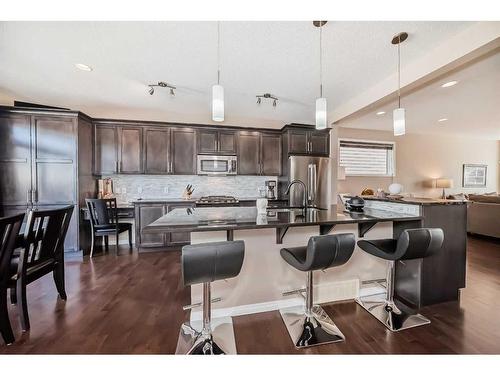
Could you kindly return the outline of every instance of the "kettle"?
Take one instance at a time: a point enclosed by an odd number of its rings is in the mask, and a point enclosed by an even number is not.
[[[358,212],[363,212],[363,210],[365,203],[364,199],[358,196],[355,196],[346,201],[345,205],[347,210],[349,211]]]

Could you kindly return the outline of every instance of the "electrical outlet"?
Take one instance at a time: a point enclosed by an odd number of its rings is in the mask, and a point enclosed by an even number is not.
[[[127,193],[127,189],[126,188],[122,188],[122,194],[126,194]]]
[[[166,195],[169,191],[169,190],[168,186],[165,186],[164,188],[164,192]]]
[[[139,194],[142,194],[143,190],[142,186],[139,186],[137,189]]]

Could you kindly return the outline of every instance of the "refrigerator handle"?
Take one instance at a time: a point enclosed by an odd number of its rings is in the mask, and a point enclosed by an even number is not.
[[[315,203],[317,186],[317,171],[316,164],[309,164],[308,167],[308,188],[309,196],[307,197],[309,201],[313,204]]]

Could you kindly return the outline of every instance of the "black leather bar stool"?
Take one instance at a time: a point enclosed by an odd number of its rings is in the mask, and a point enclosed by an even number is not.
[[[226,242],[215,242],[183,246],[182,251],[182,272],[183,282],[185,286],[203,283],[203,298],[202,302],[203,316],[202,322],[186,322],[181,327],[176,354],[236,354],[234,334],[231,317],[211,320],[211,282],[236,277],[240,272],[244,257],[245,241],[230,241]],[[189,307],[195,307],[201,304],[196,304]]]
[[[280,253],[282,257],[288,264],[301,271],[307,272],[307,279],[305,291],[305,306],[297,306],[281,309],[280,313],[295,347],[300,348],[336,342],[344,341],[345,337],[326,313],[321,306],[313,304],[313,270],[323,270],[345,264],[351,258],[355,245],[355,239],[354,234],[336,234],[330,235],[313,236],[309,240],[307,246],[281,249]]]
[[[367,253],[383,259],[388,260],[387,275],[386,293],[379,295],[360,297],[356,300],[360,305],[392,331],[398,331],[430,323],[430,320],[419,314],[414,310],[402,304],[398,307],[394,300],[394,291],[395,263],[400,260],[421,259],[435,254],[442,246],[444,238],[443,230],[439,228],[420,228],[416,229],[407,229],[402,232],[397,240],[393,239],[367,240],[361,240],[357,242],[358,246]]]

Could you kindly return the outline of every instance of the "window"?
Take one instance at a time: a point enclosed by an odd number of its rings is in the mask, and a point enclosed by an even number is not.
[[[394,142],[385,142],[358,140],[341,139],[339,142],[339,164],[345,168],[346,176],[394,176]]]

